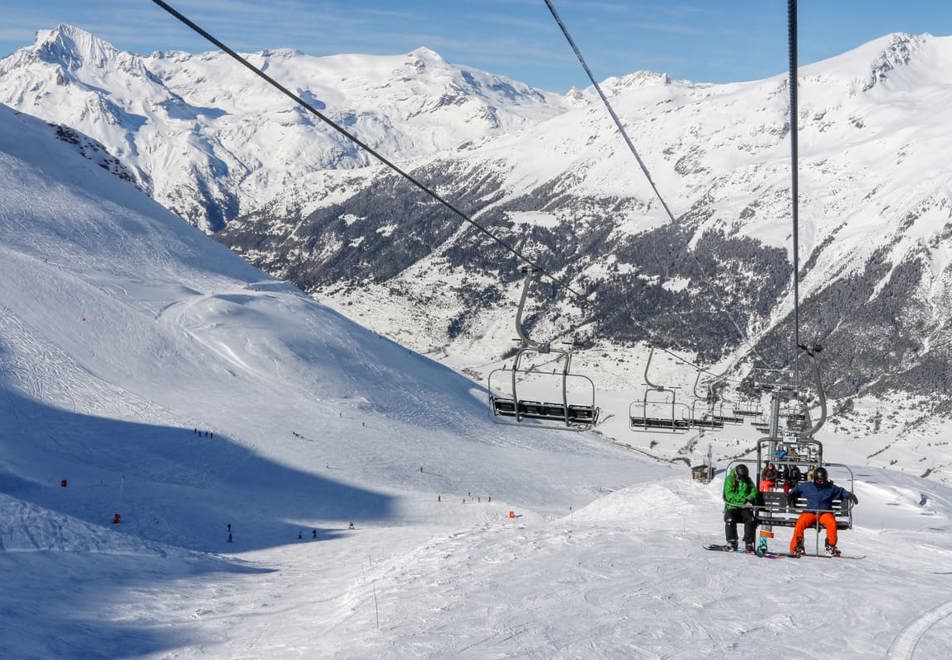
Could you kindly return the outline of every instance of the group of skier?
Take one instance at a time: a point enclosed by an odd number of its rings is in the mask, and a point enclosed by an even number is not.
[[[803,538],[805,530],[818,522],[826,529],[825,547],[829,556],[839,556],[836,519],[832,511],[834,500],[851,500],[854,505],[858,503],[857,496],[829,480],[826,468],[819,466],[812,470],[812,480],[792,482],[789,478],[784,481],[784,491],[787,496],[789,506],[793,507],[801,496],[806,499],[806,508],[799,516],[795,524],[789,550],[791,557],[801,557],[804,552]],[[725,504],[725,536],[730,548],[736,550],[738,546],[737,524],[743,522],[745,551],[749,553],[755,553],[755,537],[757,522],[756,510],[761,503],[759,492],[770,492],[777,484],[776,472],[762,475],[760,490],[754,483],[745,464],[739,464],[726,475],[723,494]],[[797,468],[797,477],[801,471]],[[773,481],[767,478],[773,476]]]

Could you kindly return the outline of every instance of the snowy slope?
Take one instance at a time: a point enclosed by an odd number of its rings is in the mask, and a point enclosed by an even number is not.
[[[189,474],[169,476],[169,489],[207,488],[236,469],[246,476],[259,461],[276,461],[277,477],[321,490],[339,488],[353,499],[349,514],[381,515],[389,509],[388,496],[353,489],[348,480],[365,472],[380,481],[390,468],[373,460],[381,444],[403,439],[387,453],[414,471],[436,454],[496,451],[513,457],[536,448],[575,452],[582,464],[606,451],[596,443],[530,433],[515,440],[486,419],[482,393],[469,381],[378,336],[366,332],[285,284],[271,280],[172,216],[141,193],[71,153],[72,145],[50,139],[54,129],[6,110],[4,125],[4,180],[11,183],[3,192],[4,274],[2,286],[6,396],[15,413],[4,418],[16,428],[42,426],[35,435],[65,432],[80,417],[103,438],[93,449],[107,472],[123,469],[124,424],[140,438],[135,442],[169,455],[143,457],[131,451],[129,470],[155,479],[184,459],[163,446],[169,442],[191,452]],[[51,436],[41,442],[24,437],[19,441],[28,454],[53,453],[63,440]],[[49,480],[69,462],[58,466],[42,461],[43,473],[16,472],[19,478]],[[468,477],[489,491],[494,485],[493,469],[467,470]],[[547,489],[536,486],[523,494],[541,504]],[[312,482],[298,470],[307,468],[327,473]],[[194,436],[195,428],[215,433],[215,443]],[[126,496],[136,491],[133,475],[127,475]],[[579,474],[578,492],[586,492],[585,474]],[[348,438],[346,453],[340,451],[339,438]],[[225,503],[232,494],[222,491],[215,496]],[[454,480],[463,475],[450,473],[439,478]],[[559,477],[558,492],[567,486]]]
[[[0,479],[5,497],[4,549],[166,556],[163,545],[206,551],[275,547],[295,539],[298,529],[318,529],[322,541],[345,534],[346,524],[403,524],[414,519],[400,514],[414,502],[471,489],[494,499],[494,513],[513,505],[553,511],[589,501],[604,490],[659,471],[597,438],[505,432],[486,418],[484,394],[450,370],[365,331],[285,284],[269,279],[161,208],[129,183],[84,158],[73,142],[56,139],[57,129],[4,108],[0,128],[0,234],[3,238],[2,310]],[[234,524],[235,544],[227,545],[226,523]],[[124,521],[115,529],[108,523],[118,511]],[[5,558],[6,571],[18,571],[16,561]]]

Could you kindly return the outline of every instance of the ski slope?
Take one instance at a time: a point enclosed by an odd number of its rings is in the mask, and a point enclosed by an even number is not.
[[[532,431],[491,424],[480,386],[363,328],[256,270],[54,136],[55,128],[0,106],[0,578],[0,657],[407,657],[709,657],[774,650],[793,657],[944,657],[952,642],[951,490],[941,485],[883,469],[857,468],[857,529],[843,533],[842,548],[862,560],[771,560],[703,551],[702,544],[721,540],[719,484],[692,484],[684,467],[652,462],[595,434]]]

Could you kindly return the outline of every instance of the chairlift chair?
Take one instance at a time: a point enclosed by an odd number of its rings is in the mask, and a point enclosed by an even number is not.
[[[687,432],[692,426],[690,411],[685,404],[676,402],[676,390],[667,388],[645,389],[642,401],[633,401],[629,406],[629,429],[635,431],[654,431],[680,433]]]
[[[537,272],[534,268],[526,266],[520,269],[526,274],[515,322],[519,345],[511,368],[504,367],[493,370],[488,376],[488,386],[491,417],[497,423],[532,427],[579,431],[590,429],[597,423],[599,411],[595,404],[595,386],[591,379],[584,375],[571,373],[571,366],[574,344],[565,349],[554,348],[548,343],[541,343],[530,339],[523,327],[523,314],[530,286]],[[555,402],[520,398],[520,378],[523,382],[529,377],[553,380],[560,395]],[[552,355],[557,366],[551,373],[525,366],[525,360],[534,355]],[[578,384],[580,389],[591,394],[580,401],[569,401],[569,383]],[[498,393],[507,388],[506,394]]]
[[[765,438],[758,442],[756,462],[740,460],[731,461],[727,470],[733,469],[738,463],[746,463],[752,476],[756,476],[755,483],[760,484],[760,477],[768,461],[779,468],[797,466],[801,473],[801,481],[805,481],[810,470],[822,466],[826,468],[844,472],[849,480],[849,492],[854,490],[855,478],[851,468],[845,464],[824,462],[822,458],[822,443],[815,440],[797,440],[791,444],[799,451],[782,458],[777,458],[771,452],[771,439]],[[788,501],[783,482],[779,481],[769,490],[759,492],[759,500],[755,508],[757,512],[758,524],[770,530],[774,527],[794,527],[800,515],[805,510],[806,502],[801,498],[791,506]],[[852,529],[853,523],[852,502],[848,499],[844,501],[834,500],[833,508],[828,511],[834,515],[838,530]]]
[[[710,383],[707,384],[707,390],[706,394],[702,396],[698,391],[698,387],[702,370],[698,369],[696,379],[693,388],[694,399],[691,405],[691,414],[690,418],[692,427],[708,430],[717,431],[724,429],[724,420],[715,418],[715,407],[717,398]]]
[[[738,400],[734,405],[734,414],[738,416],[755,418],[763,415],[763,408],[760,399],[750,398],[745,397]]]
[[[811,470],[821,466],[846,471],[850,484],[848,490],[853,493],[855,480],[852,470],[844,464],[824,462],[822,443],[815,439],[814,435],[824,424],[827,414],[827,403],[815,354],[820,348],[805,349],[811,360],[811,370],[820,405],[820,416],[816,423],[812,422],[807,410],[803,409],[803,422],[794,416],[793,421],[804,424],[804,428],[786,433],[781,437],[766,437],[759,440],[757,446],[756,474],[759,478],[767,462],[772,462],[782,471],[796,465],[801,473],[801,479],[805,479]],[[772,537],[773,526],[794,527],[806,504],[802,497],[791,505],[780,480],[772,487],[760,494],[760,500],[756,508],[759,523],[762,527],[759,552],[765,551],[767,538]],[[851,529],[853,525],[852,501],[848,499],[844,501],[834,500],[831,510],[815,512],[833,514],[838,529]],[[816,524],[818,546],[820,528],[819,519]]]
[[[722,399],[717,405],[717,411],[712,414],[712,419],[719,421],[725,424],[729,424],[736,425],[743,424],[744,418],[737,413],[735,408],[736,403]],[[725,407],[729,405],[731,407]]]
[[[651,382],[648,376],[649,369],[655,348],[651,346],[645,367],[644,376],[646,387],[642,399],[634,401],[629,405],[629,430],[640,432],[649,431],[679,433],[687,432],[692,426],[691,411],[686,404],[677,402],[677,395],[676,388],[665,387]]]

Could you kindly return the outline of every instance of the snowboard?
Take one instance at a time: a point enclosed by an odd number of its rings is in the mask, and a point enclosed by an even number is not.
[[[760,554],[754,553],[747,553],[741,548],[734,550],[728,545],[718,544],[704,545],[703,548],[711,551],[732,552],[738,554],[751,554],[751,556],[773,559],[789,558],[794,559],[787,553],[780,553],[771,551],[767,551]],[[848,555],[844,554],[834,557],[824,554],[804,554],[800,557],[807,558],[848,559],[855,560],[864,559],[866,555]]]
[[[784,556],[778,553],[768,551],[761,554],[753,553],[747,553],[744,549],[739,547],[736,551],[728,545],[712,544],[703,546],[707,550],[713,551],[730,552],[758,557],[763,558],[780,558]]]
[[[837,556],[832,556],[824,553],[818,554],[806,553],[800,556],[806,558],[815,558],[838,559],[843,559],[856,560],[865,559],[867,555],[853,555],[841,554]],[[784,556],[789,556],[785,554]]]

